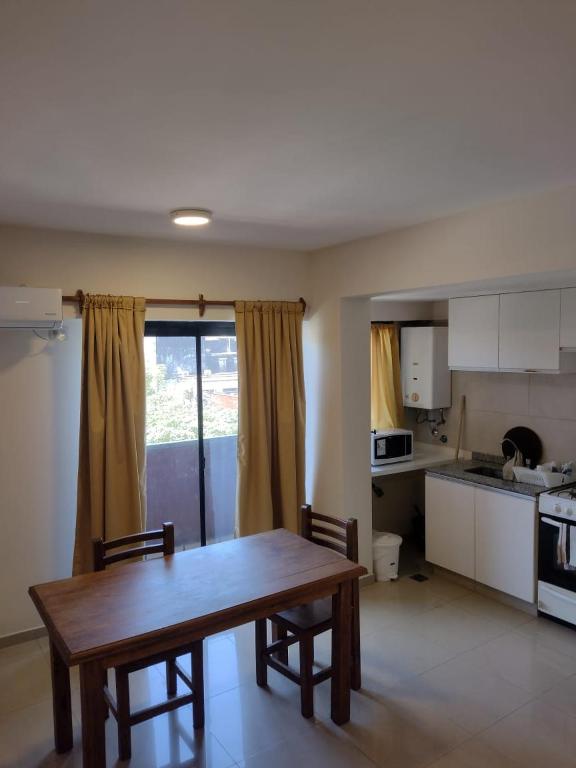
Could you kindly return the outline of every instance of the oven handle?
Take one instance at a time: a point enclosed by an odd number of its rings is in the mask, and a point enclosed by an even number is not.
[[[561,523],[554,520],[553,519],[541,516],[541,522],[549,524],[554,526],[558,528],[561,528],[564,523]]]
[[[572,603],[574,602],[574,598],[563,594],[554,590],[553,598],[556,599],[564,600],[564,601]],[[540,583],[545,586],[549,586],[553,587],[557,586],[548,582],[541,581]]]

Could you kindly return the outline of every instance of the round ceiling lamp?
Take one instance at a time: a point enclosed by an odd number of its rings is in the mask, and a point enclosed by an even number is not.
[[[206,209],[196,208],[184,208],[171,211],[170,215],[173,222],[178,225],[183,226],[202,226],[211,222],[213,217],[212,211]]]

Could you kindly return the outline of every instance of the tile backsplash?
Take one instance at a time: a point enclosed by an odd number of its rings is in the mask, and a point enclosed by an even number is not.
[[[543,461],[557,460],[562,462],[576,458],[576,374],[563,374],[559,375],[481,372],[452,372],[452,408],[445,411],[446,424],[438,428],[441,434],[448,435],[448,446],[456,446],[460,395],[465,394],[466,400],[462,449],[497,454],[501,453],[500,444],[504,433],[513,426],[528,426],[539,435],[543,444]],[[412,409],[406,409],[406,426],[415,430],[415,439],[424,442],[439,444],[439,440],[431,435],[428,425],[416,425],[416,412]]]

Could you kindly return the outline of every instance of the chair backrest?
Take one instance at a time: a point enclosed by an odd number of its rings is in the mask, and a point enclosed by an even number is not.
[[[167,555],[174,554],[174,525],[170,522],[162,523],[162,529],[142,532],[111,540],[105,541],[101,538],[92,540],[93,548],[94,571],[102,571],[108,565],[125,560],[156,553]],[[114,550],[121,547],[130,547],[130,548],[108,554],[109,550]],[[160,541],[158,544],[146,545],[147,541]]]
[[[358,562],[358,533],[357,522],[355,518],[342,519],[312,512],[311,505],[302,505],[300,512],[300,532],[302,536],[316,544],[330,548],[338,552],[354,562]]]

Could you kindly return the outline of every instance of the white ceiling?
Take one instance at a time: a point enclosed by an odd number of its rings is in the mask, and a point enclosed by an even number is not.
[[[364,236],[501,199],[576,182],[576,2],[568,0],[135,0],[2,0],[0,14],[0,220],[51,227],[309,249]],[[167,220],[168,209],[190,205],[214,209],[214,225],[203,231],[177,230]]]

